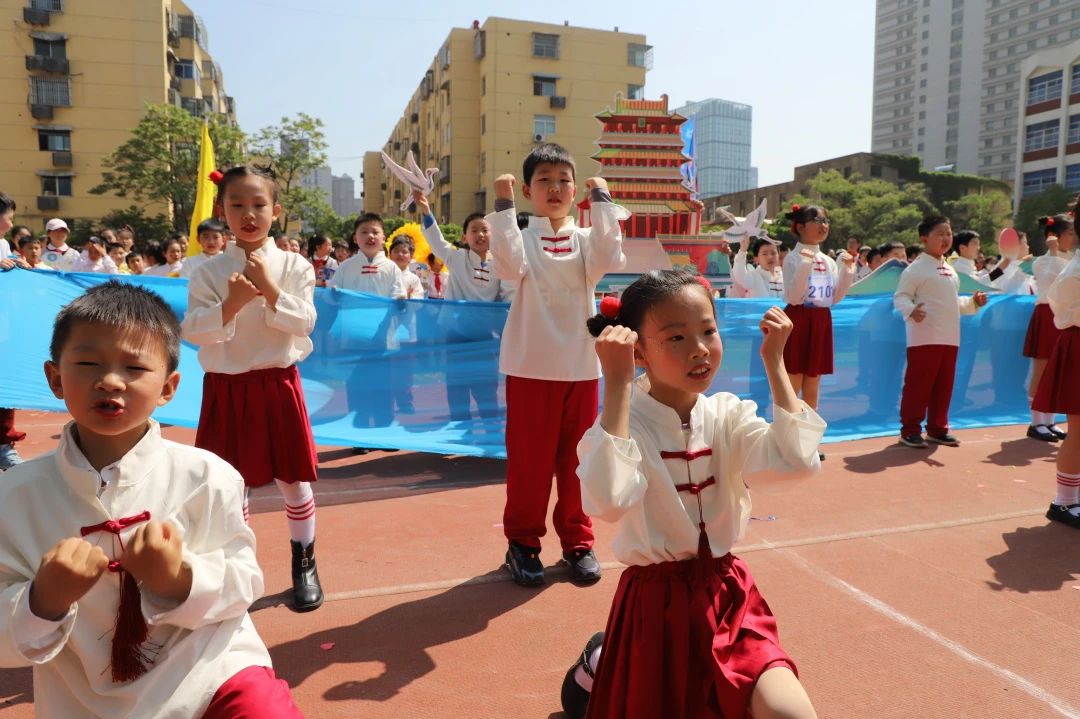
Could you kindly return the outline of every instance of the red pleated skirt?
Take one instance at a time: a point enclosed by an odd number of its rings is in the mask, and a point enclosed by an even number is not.
[[[588,706],[588,719],[656,719],[660,717],[682,717],[698,719],[740,719],[746,716],[756,681],[765,670],[779,664],[798,672],[792,659],[780,646],[775,619],[743,561],[729,554],[717,559],[700,559],[629,567],[623,572],[609,616],[601,656]]]
[[[253,666],[242,670],[228,679],[216,692],[202,719],[305,719],[293,700],[288,685],[284,680],[278,678],[270,667]]]
[[[1048,304],[1037,304],[1030,320],[1023,350],[1023,356],[1038,359],[1049,359],[1053,349],[1061,334],[1061,330],[1057,329],[1054,323],[1053,312]]]
[[[1080,327],[1072,326],[1062,331],[1050,355],[1032,403],[1032,409],[1041,412],[1051,412],[1069,415],[1080,415],[1080,382],[1076,373],[1080,367]]]
[[[197,447],[213,452],[230,463],[242,475],[247,486],[257,488],[277,479],[287,483],[316,481],[316,450],[298,371],[295,366],[254,370],[238,375],[205,373],[202,404],[195,443]]]
[[[784,359],[787,372],[791,374],[802,374],[810,377],[833,374],[833,334],[831,310],[828,308],[789,304],[783,309],[794,325],[784,350]]]

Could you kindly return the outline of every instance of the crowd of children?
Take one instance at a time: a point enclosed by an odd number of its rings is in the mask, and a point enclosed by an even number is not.
[[[1021,268],[1027,246],[987,267],[975,232],[954,232],[945,217],[927,217],[918,227],[919,253],[897,242],[870,249],[853,237],[839,253],[821,251],[831,224],[825,207],[795,205],[784,214],[798,243],[789,252],[763,237],[743,237],[732,270],[741,295],[775,300],[759,321],[757,348],[773,401],[773,424],[759,418],[757,403],[727,393],[705,394],[720,369],[723,350],[711,289],[685,270],[653,270],[595,308],[596,283],[625,265],[620,222],[629,216],[598,176],[585,181],[592,226],[580,228],[572,216],[578,181],[574,159],[559,145],[542,143],[524,160],[520,193],[533,210],[524,222],[517,211],[518,181],[512,174],[495,179],[493,213],[464,218],[462,248],[445,240],[422,193],[413,196],[432,256],[418,269],[414,242],[402,234],[387,247],[382,219],[370,213],[357,217],[349,244],[316,234],[305,245],[269,232],[280,211],[277,179],[269,168],[245,164],[218,174],[217,218],[198,225],[199,254],[189,257],[182,236],[136,250],[131,228],[100,231],[79,250],[67,246],[70,230],[60,218],[48,221],[44,241],[14,224],[15,202],[0,192],[0,248],[0,267],[188,278],[189,301],[182,324],[153,291],[117,281],[97,286],[64,308],[56,319],[45,378],[72,417],[55,452],[19,465],[13,410],[0,410],[0,469],[9,467],[0,496],[0,664],[35,666],[39,717],[168,714],[195,717],[300,717],[246,611],[264,588],[248,521],[247,491],[274,482],[282,496],[290,536],[294,611],[316,610],[324,599],[315,560],[317,456],[297,367],[313,350],[316,286],[354,290],[390,298],[511,302],[498,359],[506,384],[505,564],[516,584],[536,587],[546,580],[540,552],[553,480],[557,496],[552,519],[571,581],[589,585],[600,578],[591,517],[618,523],[615,555],[624,565],[605,631],[594,635],[565,677],[562,701],[571,717],[816,717],[793,660],[781,646],[776,622],[745,563],[730,553],[751,518],[750,485],[760,477],[818,471],[826,422],[817,412],[820,378],[833,370],[831,307],[885,261],[905,263],[893,301],[906,326],[907,366],[900,408],[900,442],[912,448],[959,444],[949,430],[948,413],[963,315],[986,305],[987,294],[960,295],[960,273],[1004,292],[1038,295],[1023,353],[1033,359],[1031,438],[1058,442],[1057,490],[1046,516],[1080,529],[1080,433],[1066,434],[1053,423],[1057,414],[1080,417],[1080,391],[1069,375],[1080,358],[1080,255],[1076,255],[1076,210],[1040,219],[1048,250],[1028,276]],[[195,449],[165,441],[150,414],[175,396],[180,337],[198,346],[205,381]],[[467,417],[471,398],[490,412],[495,388],[461,383],[450,414]]]

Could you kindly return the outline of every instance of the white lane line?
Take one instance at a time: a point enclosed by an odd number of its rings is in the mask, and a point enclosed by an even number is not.
[[[1037,684],[976,654],[959,643],[924,625],[866,592],[835,576],[802,557],[795,551],[782,549],[779,553],[788,558],[811,576],[845,592],[864,605],[897,623],[936,643],[966,661],[988,671],[1051,708],[1060,715],[1069,719],[1080,719],[1080,710]]]

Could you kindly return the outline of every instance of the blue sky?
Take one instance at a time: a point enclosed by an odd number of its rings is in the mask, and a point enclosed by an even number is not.
[[[207,23],[211,52],[223,68],[227,92],[236,98],[240,124],[249,133],[302,110],[325,121],[332,171],[359,177],[363,152],[380,148],[451,27],[468,27],[474,19],[496,16],[644,33],[654,49],[654,68],[647,76],[646,97],[668,93],[674,107],[690,100],[718,97],[753,105],[753,163],[760,168],[760,185],[789,180],[794,166],[870,148],[875,3],[870,0],[687,0],[678,4],[663,0],[580,0],[570,3],[452,1],[374,2],[367,0],[186,0]]]

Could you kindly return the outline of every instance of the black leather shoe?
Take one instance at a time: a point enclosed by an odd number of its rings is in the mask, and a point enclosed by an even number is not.
[[[584,719],[586,713],[591,690],[580,685],[575,676],[578,668],[582,667],[589,678],[595,678],[594,671],[590,663],[590,658],[595,649],[603,644],[604,632],[598,632],[590,638],[583,651],[565,675],[561,693],[561,702],[565,713],[571,719]]]
[[[577,549],[563,554],[563,561],[569,566],[571,581],[576,583],[589,584],[598,581],[601,577],[601,567],[592,549]]]
[[[1065,440],[1067,437],[1067,433],[1061,430],[1054,425],[1048,425],[1047,428],[1057,439],[1061,440]]]
[[[1049,428],[1044,425],[1030,425],[1027,431],[1026,437],[1046,442],[1055,442],[1059,441],[1058,436],[1049,430]]]
[[[1080,505],[1063,505],[1051,503],[1045,517],[1051,520],[1059,522],[1080,530],[1080,515],[1075,514],[1071,511]]]
[[[305,612],[312,611],[320,607],[325,599],[320,583],[317,570],[314,551],[314,541],[305,547],[299,542],[291,541],[292,557],[292,609],[297,612]]]
[[[505,562],[512,576],[514,582],[521,586],[537,586],[544,583],[544,566],[539,557],[540,549],[524,545],[511,541],[506,553]]]

